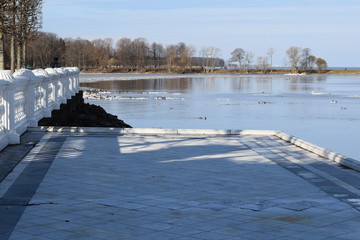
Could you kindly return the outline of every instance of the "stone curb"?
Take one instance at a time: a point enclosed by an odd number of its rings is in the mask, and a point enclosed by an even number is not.
[[[310,143],[280,131],[268,130],[234,130],[200,129],[174,129],[152,128],[113,128],[91,127],[61,127],[44,126],[40,127],[32,127],[28,128],[28,131],[54,132],[73,133],[103,133],[126,134],[153,135],[161,134],[164,135],[210,135],[214,136],[246,135],[254,135],[273,136],[290,143],[303,149],[335,162],[350,168],[360,171],[360,161],[350,158],[329,150]]]
[[[272,136],[276,134],[276,131],[268,130],[236,130],[198,129],[174,129],[152,128],[114,128],[92,127],[60,127],[44,126],[39,127],[32,127],[28,128],[28,131],[32,131],[51,132],[76,133],[105,133],[128,134],[150,135],[153,134],[178,135],[261,135]]]
[[[335,162],[350,168],[360,171],[360,161],[350,158],[329,150],[310,143],[280,131],[275,132],[275,136],[283,140],[293,144],[308,151]]]

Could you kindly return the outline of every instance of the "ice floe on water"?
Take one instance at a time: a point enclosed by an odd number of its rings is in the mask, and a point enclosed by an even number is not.
[[[258,96],[265,97],[272,96],[270,94],[260,93],[255,93],[257,94],[253,94],[253,96]]]
[[[331,93],[325,92],[319,92],[313,91],[309,94],[314,95],[331,95]]]
[[[128,92],[127,95],[120,95],[120,93],[114,92],[105,91],[98,89],[87,89],[89,90],[84,90],[83,94],[83,98],[86,100],[182,100],[186,99],[182,97],[162,96],[155,96],[151,97],[141,96],[147,94],[151,95],[156,94],[166,94],[166,92],[143,92],[140,94],[132,93],[135,95],[131,96],[128,96]]]
[[[169,94],[166,92],[162,92],[150,91],[148,92],[145,91],[141,93],[144,94]]]

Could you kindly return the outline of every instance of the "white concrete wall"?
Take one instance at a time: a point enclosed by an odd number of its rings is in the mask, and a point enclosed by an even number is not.
[[[28,127],[37,127],[38,121],[45,117],[50,117],[52,110],[59,109],[60,104],[64,103],[74,95],[79,92],[79,68],[53,68],[29,70],[25,69],[16,70],[15,74],[11,74],[7,71],[0,70],[0,151],[8,145],[20,143],[20,135],[24,133]]]

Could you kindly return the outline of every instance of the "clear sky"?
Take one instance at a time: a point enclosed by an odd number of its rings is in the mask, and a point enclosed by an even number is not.
[[[270,47],[275,49],[273,60],[274,65],[284,65],[286,60],[285,52],[289,47],[294,46],[311,49],[314,56],[324,58],[330,67],[360,67],[360,0],[45,0],[43,10],[43,31],[54,33],[63,38],[81,38],[92,40],[99,38],[113,38],[115,42],[121,38],[125,37],[133,39],[139,37],[146,38],[150,43],[155,42],[166,45],[181,42],[194,46],[198,51],[203,47],[215,46],[221,50],[221,57],[228,60],[232,51],[236,48],[242,48],[255,54],[255,59],[259,56],[265,56],[267,51]]]

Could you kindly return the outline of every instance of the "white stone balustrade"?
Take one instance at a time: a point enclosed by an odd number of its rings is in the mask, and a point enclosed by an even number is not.
[[[79,92],[79,69],[75,67],[67,68],[52,68],[31,70],[23,69],[17,70],[13,75],[6,71],[0,71],[0,151],[10,144],[19,144],[21,135],[26,131],[28,127],[34,127],[38,126],[38,121],[45,117],[50,117],[52,110],[59,109],[61,104],[65,102]]]

